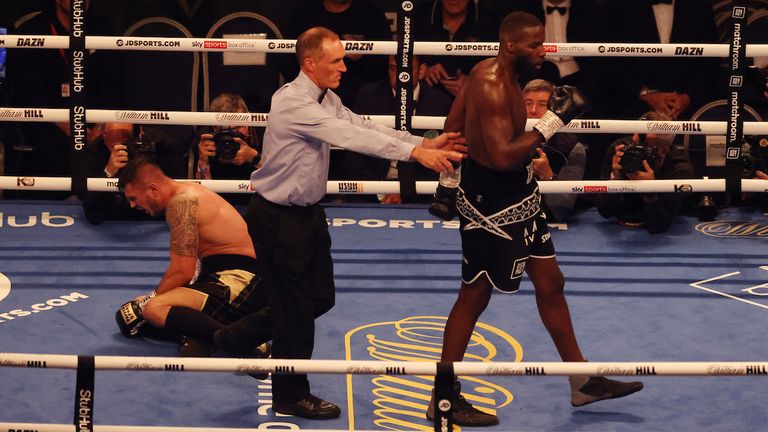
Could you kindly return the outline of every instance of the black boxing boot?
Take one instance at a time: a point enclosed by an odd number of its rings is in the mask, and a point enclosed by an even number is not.
[[[643,389],[643,382],[626,382],[613,380],[600,376],[573,375],[569,377],[569,381],[571,389],[571,403],[573,407],[578,407],[602,400],[618,398],[627,396]]]
[[[479,410],[470,404],[461,393],[461,388],[460,383],[456,381],[453,388],[455,404],[453,406],[453,420],[455,424],[461,426],[474,427],[491,426],[498,425],[499,420],[496,415]],[[426,419],[433,421],[435,414],[434,389],[433,390],[431,399],[426,412]]]

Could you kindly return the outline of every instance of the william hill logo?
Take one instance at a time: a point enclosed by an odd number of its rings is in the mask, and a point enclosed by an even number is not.
[[[398,367],[356,368],[346,378],[353,406],[348,409],[349,423],[360,429],[395,430],[426,430],[424,417],[434,384],[434,376],[402,375],[405,371]],[[372,361],[439,361],[446,317],[436,316],[410,316],[397,321],[374,322],[349,330],[345,336],[346,360]],[[522,362],[523,348],[512,336],[501,330],[484,323],[478,322],[469,342],[464,360],[482,362],[505,361]],[[499,409],[510,404],[513,400],[512,392],[496,382],[502,379],[496,376],[461,376],[462,394],[473,405],[493,414]],[[546,371],[539,367],[526,367],[524,375],[543,375]],[[498,353],[509,353],[498,359]],[[361,411],[368,414],[354,416]]]
[[[768,375],[768,371],[766,371],[766,369],[765,365],[747,365],[745,371],[747,376],[748,375]]]
[[[727,238],[768,238],[768,224],[750,221],[715,221],[711,222],[701,223],[695,226],[695,230],[703,234],[714,237]]]
[[[150,119],[153,120],[170,120],[169,114],[166,112],[150,112]]]

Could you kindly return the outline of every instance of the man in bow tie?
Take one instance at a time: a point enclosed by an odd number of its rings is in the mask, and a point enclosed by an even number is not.
[[[616,83],[618,98],[615,105],[622,118],[632,119],[649,110],[663,112],[675,120],[685,120],[701,106],[718,97],[712,90],[719,77],[717,59],[707,58],[689,58],[693,55],[682,53],[674,57],[645,57],[616,59],[614,74],[621,81]],[[697,0],[649,0],[645,1],[616,2],[614,41],[630,43],[692,44],[690,45],[717,43],[717,32],[711,3]]]

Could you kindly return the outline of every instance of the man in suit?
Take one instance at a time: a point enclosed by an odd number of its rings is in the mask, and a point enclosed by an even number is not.
[[[491,12],[480,6],[479,1],[459,0],[435,0],[418,4],[414,12],[413,25],[413,37],[415,41],[488,42],[497,42],[499,21]],[[473,66],[484,58],[479,56],[444,56],[430,56],[423,61],[428,65],[425,78],[427,84],[438,88],[454,97],[459,93]]]
[[[293,15],[287,28],[287,37],[294,38],[311,27],[322,26],[338,33],[343,41],[380,41],[391,40],[392,36],[388,21],[383,11],[375,4],[369,0],[306,0]],[[337,92],[345,106],[351,107],[356,99],[356,95],[361,85],[383,78],[385,61],[382,56],[376,55],[349,54],[344,57],[347,68]],[[283,74],[289,81],[298,74],[299,66],[292,58],[287,57],[283,69]]]
[[[717,97],[710,89],[723,86],[711,85],[719,81],[718,59],[708,58],[682,58],[678,57],[654,57],[624,58],[615,64],[622,69],[616,70],[620,85],[616,86],[617,96],[616,105],[623,118],[634,119],[646,111],[653,110],[665,113],[675,120],[686,119],[701,106]],[[710,2],[698,0],[650,0],[643,1],[617,2],[615,18],[617,25],[617,41],[629,43],[685,43],[706,44],[717,43],[717,34],[713,10]],[[692,52],[682,55],[687,57],[697,55]]]
[[[395,95],[395,88],[397,80],[397,64],[395,56],[389,56],[387,79],[363,85],[360,89],[354,106],[353,111],[359,114],[376,115],[394,115],[399,108],[399,101]],[[415,115],[426,116],[447,116],[453,99],[446,93],[426,84],[420,79],[424,74],[422,64],[418,56],[414,56],[412,61],[413,69],[412,76],[418,80],[414,87],[414,97]],[[362,180],[397,180],[397,167],[406,162],[391,161],[373,157],[354,152],[346,152],[344,156],[344,171],[351,178]],[[399,193],[380,197],[373,195],[352,195],[346,198],[352,201],[392,203],[400,203]],[[436,180],[437,176],[434,172],[416,167],[416,180]],[[422,135],[427,131],[418,130],[413,132]]]

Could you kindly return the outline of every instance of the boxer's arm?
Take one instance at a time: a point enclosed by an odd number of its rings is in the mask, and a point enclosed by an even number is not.
[[[465,99],[465,94],[466,84],[465,84],[454,100],[444,123],[444,132],[459,132],[464,133],[466,112]]]
[[[170,263],[156,290],[160,294],[185,285],[191,281],[194,276],[197,259],[199,238],[198,233],[198,217],[199,205],[197,196],[190,194],[177,194],[170,201],[166,210],[166,220],[170,229]]]
[[[488,153],[492,169],[503,171],[520,166],[530,152],[543,141],[537,132],[527,132],[517,136],[511,115],[510,104],[523,103],[522,99],[512,97],[504,84],[493,79],[489,79],[479,83],[472,91],[472,100],[478,112],[479,130],[481,131],[485,148]]]

